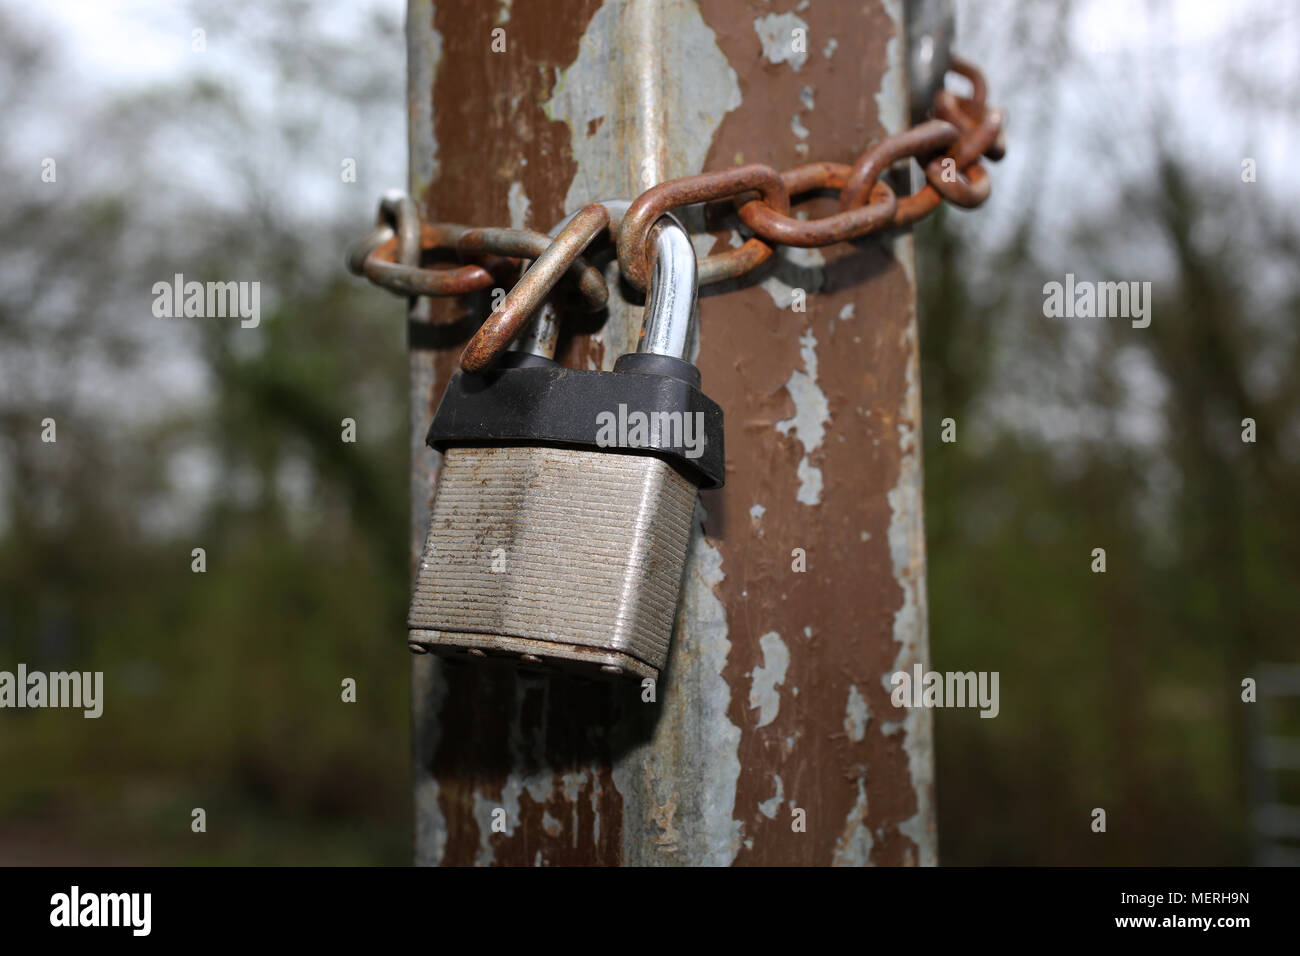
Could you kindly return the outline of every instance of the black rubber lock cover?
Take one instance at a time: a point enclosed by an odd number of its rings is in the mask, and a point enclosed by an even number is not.
[[[449,382],[425,440],[438,451],[460,445],[556,444],[597,449],[607,452],[658,456],[675,465],[703,489],[722,487],[726,478],[722,408],[700,391],[698,370],[688,362],[664,356],[632,354],[618,358],[613,372],[570,369],[551,363],[494,369],[479,375],[457,372]],[[646,417],[639,421],[658,423],[661,427],[636,430],[637,412]],[[617,443],[608,444],[612,429]],[[629,437],[638,444],[623,444]]]

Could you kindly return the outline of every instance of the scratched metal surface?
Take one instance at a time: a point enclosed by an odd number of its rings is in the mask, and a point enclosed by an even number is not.
[[[931,734],[927,711],[896,711],[889,704],[888,674],[927,659],[916,333],[910,239],[782,253],[773,268],[702,294],[700,364],[705,389],[727,414],[728,486],[702,496],[672,654],[654,704],[643,703],[637,687],[525,677],[491,667],[450,669],[427,657],[412,659],[417,862],[423,864],[902,864],[935,862]],[[431,218],[544,229],[590,200],[634,195],[655,181],[748,161],[786,167],[807,158],[853,159],[875,138],[902,127],[906,108],[900,2],[755,4],[733,0],[573,0],[560,4],[441,4],[411,0],[408,15],[412,189]],[[438,463],[422,438],[456,353],[489,304],[482,296],[431,304],[439,326],[411,325],[412,564],[424,540]],[[567,317],[560,358],[570,364],[605,369],[635,341],[641,310],[616,287],[608,317]],[[735,241],[731,232],[700,233],[698,252]],[[788,49],[793,29],[806,30],[806,54]],[[795,288],[807,290],[807,312],[789,308]],[[505,30],[506,53],[491,52],[494,28]],[[791,570],[796,547],[806,552],[806,573]]]
[[[546,667],[585,665],[598,678],[605,667],[656,680],[667,656],[697,497],[696,486],[665,461],[651,456],[611,454],[587,449],[514,446],[451,448],[444,459],[437,500],[408,615],[409,639],[421,646],[467,653],[466,649],[539,657]]]

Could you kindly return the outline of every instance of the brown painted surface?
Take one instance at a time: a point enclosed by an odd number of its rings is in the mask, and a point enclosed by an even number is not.
[[[743,729],[736,809],[753,849],[741,848],[737,864],[831,863],[864,780],[867,822],[875,829],[872,863],[902,864],[913,847],[893,826],[917,811],[900,735],[882,736],[879,722],[898,719],[879,676],[894,670],[893,622],[903,596],[893,574],[889,546],[890,508],[885,495],[899,480],[898,410],[903,403],[914,293],[887,245],[877,241],[825,248],[825,285],[808,294],[806,315],[778,309],[766,291],[752,287],[703,300],[700,371],[727,413],[728,469],[726,489],[704,495],[711,516],[706,529],[722,551],[728,574],[720,588],[731,625],[732,648],[725,675],[733,688],[748,689],[750,671],[764,663],[759,636],[775,631],[791,652],[777,719],[761,728],[744,692],[732,696],[731,717]],[[781,170],[811,160],[852,161],[886,131],[877,123],[875,98],[894,27],[879,4],[813,4],[799,15],[808,23],[810,55],[799,72],[763,60],[750,17],[734,17],[732,0],[704,0],[703,11],[740,80],[744,104],[725,119],[709,155],[708,169],[740,161],[767,163]],[[773,427],[796,412],[786,385],[793,369],[801,369],[800,336],[815,335],[819,385],[830,405],[825,439],[808,457],[824,476],[820,505],[796,502],[802,443]],[[865,698],[870,717],[863,741],[852,742],[844,724],[850,684]],[[773,774],[780,777],[786,801],[771,820],[757,806],[775,794]],[[792,833],[788,800],[808,812],[808,833]],[[810,136],[801,141],[789,134],[790,118],[798,113]],[[794,548],[807,551],[807,573],[791,571]],[[835,212],[834,202],[807,205],[810,216]],[[812,89],[815,108],[807,111],[799,97],[805,86]],[[832,58],[821,55],[829,37],[839,40]],[[754,503],[767,509],[757,522],[748,513]],[[807,155],[796,152],[796,142],[808,143]],[[852,304],[853,319],[838,318]]]
[[[807,312],[779,308],[759,282],[773,271],[703,291],[700,364],[706,389],[727,415],[727,488],[703,495],[708,540],[721,551],[724,577],[716,590],[726,609],[730,650],[723,675],[732,690],[726,716],[741,730],[734,816],[742,825],[733,858],[737,864],[818,864],[863,861],[861,824],[870,830],[870,863],[916,862],[917,846],[896,828],[919,809],[901,733],[882,733],[882,724],[901,721],[882,678],[896,665],[895,615],[904,602],[890,553],[890,492],[900,482],[900,431],[909,401],[907,373],[915,361],[913,290],[889,243],[878,240],[824,249],[825,269],[776,266],[785,283],[807,289]],[[617,864],[623,859],[625,826],[671,851],[673,827],[672,782],[660,782],[659,810],[629,819],[610,770],[622,747],[648,733],[636,688],[583,685],[563,679],[517,681],[510,670],[447,667],[440,714],[415,716],[438,724],[439,746],[415,756],[437,781],[445,834],[444,864]],[[599,2],[514,3],[505,55],[490,51],[496,4],[440,4],[435,21],[444,46],[433,90],[440,173],[421,202],[430,218],[485,225],[509,225],[508,189],[518,180],[531,203],[528,226],[545,231],[568,211],[562,205],[575,173],[568,128],[542,112],[558,72],[576,59],[580,38]],[[809,27],[808,58],[800,70],[764,60],[753,19],[774,12],[770,6],[727,0],[702,0],[700,10],[739,80],[744,102],[721,122],[704,168],[759,161],[783,168],[815,159],[849,162],[884,133],[875,113],[888,42],[897,29],[878,4],[814,4],[798,13]],[[440,328],[412,327],[412,377],[423,398],[412,407],[421,434],[464,341],[490,309],[481,297],[431,305]],[[830,408],[823,441],[807,455],[824,479],[818,504],[797,501],[804,446],[776,426],[796,414],[787,381],[804,366],[800,337],[815,338],[816,381]],[[754,669],[765,664],[759,637],[774,631],[790,653],[775,720],[763,727],[749,699]],[[431,456],[422,451],[415,461],[413,561],[432,494]],[[600,363],[599,346],[580,334],[566,343],[559,358],[570,364]],[[517,800],[518,825],[510,835],[483,832],[493,807]],[[869,717],[862,739],[854,740],[845,714],[852,686],[865,699]],[[794,548],[806,550],[807,573],[792,572]],[[821,200],[803,207],[816,216],[834,211],[833,201]],[[806,833],[791,830],[792,809],[806,811]],[[795,114],[809,133],[803,140],[790,132]],[[832,57],[822,53],[830,38],[838,42]],[[721,250],[731,234],[715,233]]]

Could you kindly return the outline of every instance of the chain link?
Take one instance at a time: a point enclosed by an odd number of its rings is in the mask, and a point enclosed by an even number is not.
[[[981,71],[955,55],[950,68],[970,81],[972,95],[963,98],[941,88],[935,96],[929,119],[870,148],[855,163],[813,162],[781,172],[759,163],[675,179],[649,188],[632,202],[617,227],[599,202],[584,208],[555,238],[531,230],[420,223],[415,202],[398,194],[383,198],[376,226],[347,252],[348,269],[397,294],[412,296],[456,296],[487,289],[499,282],[514,288],[464,350],[460,363],[468,371],[481,371],[499,357],[563,275],[576,286],[587,310],[603,309],[609,295],[604,276],[580,255],[605,230],[615,243],[622,277],[644,292],[647,275],[647,245],[650,229],[662,214],[687,205],[731,200],[751,236],[737,248],[703,257],[698,264],[700,285],[741,277],[769,260],[776,246],[820,247],[909,226],[933,212],[943,201],[973,209],[989,198],[990,180],[980,161],[1004,156],[1003,111],[986,105],[987,86]],[[879,178],[891,165],[905,159],[915,159],[924,171],[926,183],[912,195],[899,197]],[[828,190],[839,192],[840,211],[815,220],[791,217],[791,198]],[[454,255],[460,263],[449,268],[424,268],[420,255]],[[519,271],[529,259],[533,264],[518,282]]]

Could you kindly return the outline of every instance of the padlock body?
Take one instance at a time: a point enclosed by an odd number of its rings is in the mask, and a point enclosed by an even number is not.
[[[408,624],[411,647],[453,656],[507,656],[564,669],[656,679],[667,658],[694,518],[697,486],[668,462],[656,456],[561,447],[519,445],[454,447],[446,449],[428,535],[417,575]]]

